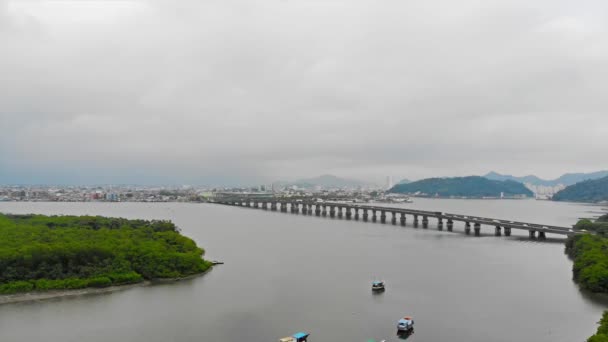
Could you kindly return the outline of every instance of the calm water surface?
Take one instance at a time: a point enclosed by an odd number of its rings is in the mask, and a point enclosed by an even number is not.
[[[437,232],[434,220],[428,230],[412,227],[410,217],[406,227],[323,218],[206,204],[141,203],[0,203],[0,212],[56,214],[94,214],[132,218],[171,219],[189,236],[206,249],[208,258],[226,261],[205,276],[173,284],[136,288],[115,293],[0,306],[0,341],[96,342],[119,341],[149,342],[192,341],[215,342],[250,341],[270,342],[300,330],[311,332],[310,341],[366,341],[370,338],[396,341],[395,323],[403,315],[414,315],[417,330],[407,341],[426,342],[454,341],[471,342],[504,341],[564,342],[581,341],[594,332],[605,304],[580,292],[571,279],[571,261],[565,256],[562,238],[555,236],[545,242],[529,241],[522,232],[509,238],[493,236],[493,227],[482,227],[483,237],[464,236],[462,225],[455,226],[455,232]],[[600,207],[529,200],[521,201],[431,200],[415,199],[415,203],[402,205],[406,207],[569,226],[579,218],[597,215]],[[371,294],[370,283],[376,277],[387,282],[387,291],[379,296]]]

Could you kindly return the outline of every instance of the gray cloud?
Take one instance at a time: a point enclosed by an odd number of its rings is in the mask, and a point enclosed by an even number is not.
[[[516,174],[535,173],[549,178],[568,171],[591,171],[608,166],[605,140],[608,102],[604,83],[608,76],[608,4],[604,1],[528,1],[514,0],[458,1],[438,0],[421,2],[350,0],[312,1],[292,0],[256,2],[227,0],[190,2],[140,1],[0,1],[0,180],[31,182],[96,182],[243,183],[295,178],[329,172],[351,177],[379,180],[385,175],[419,178],[429,176],[480,174],[492,169]]]

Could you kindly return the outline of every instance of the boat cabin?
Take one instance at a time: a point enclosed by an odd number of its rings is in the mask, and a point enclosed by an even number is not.
[[[309,334],[304,332],[299,332],[292,335],[293,336],[286,337],[279,339],[279,342],[307,342],[307,337],[308,339]]]
[[[413,329],[414,321],[412,317],[406,316],[398,321],[397,327],[398,331],[405,332],[405,331],[409,331]]]
[[[381,291],[385,290],[385,285],[383,281],[374,281],[372,284],[372,290],[375,291]]]

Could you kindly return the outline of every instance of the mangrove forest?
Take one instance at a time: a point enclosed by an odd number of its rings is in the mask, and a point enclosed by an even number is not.
[[[103,287],[141,282],[147,280],[184,277],[204,272],[211,267],[211,263],[203,259],[204,250],[198,247],[194,241],[180,234],[179,229],[170,221],[133,220],[95,216],[0,215],[0,294],[61,289],[73,289],[89,287]]]

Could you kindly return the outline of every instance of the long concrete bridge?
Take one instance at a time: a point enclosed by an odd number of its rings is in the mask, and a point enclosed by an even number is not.
[[[390,222],[396,225],[398,221],[401,225],[406,225],[407,215],[412,216],[414,228],[419,226],[419,219],[423,229],[429,227],[429,218],[437,219],[437,229],[442,231],[445,223],[447,231],[453,231],[454,221],[464,222],[464,230],[467,235],[471,234],[471,224],[475,236],[481,236],[481,225],[492,226],[496,236],[501,236],[504,230],[504,236],[510,236],[512,229],[528,230],[530,238],[544,239],[547,233],[570,236],[576,234],[572,228],[490,218],[446,213],[442,212],[428,211],[400,208],[365,205],[350,203],[320,202],[296,200],[272,199],[232,198],[223,198],[213,202],[220,204],[246,207],[308,215],[327,216],[341,218],[368,221],[386,223],[390,215]]]

